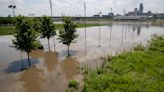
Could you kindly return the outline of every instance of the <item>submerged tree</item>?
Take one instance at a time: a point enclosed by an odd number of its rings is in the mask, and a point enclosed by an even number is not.
[[[39,43],[37,39],[38,35],[36,34],[38,34],[35,29],[34,26],[34,24],[33,19],[22,16],[18,16],[17,18],[16,16],[16,22],[15,20],[16,24],[16,30],[14,35],[15,39],[13,41],[14,47],[19,50],[27,53],[28,56],[29,68],[31,65],[29,57],[29,53],[33,50],[37,48],[37,44]]]
[[[55,26],[53,23],[53,19],[52,21],[51,17],[43,16],[41,20],[41,30],[42,36],[43,38],[47,38],[48,42],[49,51],[50,51],[50,47],[49,40],[50,38],[56,35]]]
[[[59,38],[58,38],[60,41],[62,43],[66,45],[67,45],[68,56],[70,56],[69,49],[69,47],[71,43],[75,43],[76,42],[75,39],[76,38],[78,37],[78,34],[76,34],[77,30],[76,32],[76,24],[75,26],[74,22],[72,22],[71,18],[67,17],[65,17],[63,18],[64,24],[63,23],[64,30],[59,31]]]

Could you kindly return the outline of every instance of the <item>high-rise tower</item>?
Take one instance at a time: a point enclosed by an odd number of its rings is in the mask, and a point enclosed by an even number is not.
[[[142,3],[140,3],[139,12],[140,16],[141,15],[143,14],[143,10],[144,8]]]

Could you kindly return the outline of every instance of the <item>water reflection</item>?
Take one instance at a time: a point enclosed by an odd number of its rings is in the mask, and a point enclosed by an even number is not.
[[[85,55],[86,57],[87,49],[87,41],[86,43],[87,39],[87,31],[86,27],[84,32],[86,33],[84,33],[85,35],[84,39],[85,37],[85,48],[84,46],[85,50]]]
[[[110,53],[104,50],[107,49],[107,44],[106,46],[107,39],[110,39],[108,40],[109,42],[108,47],[111,54],[112,52],[114,53],[127,50],[134,46],[135,45],[142,42],[143,43],[145,44],[148,41],[144,39],[150,39],[150,34],[153,34],[157,32],[158,31],[154,32],[150,29],[148,29],[149,27],[149,25],[143,24],[141,22],[137,23],[131,22],[124,22],[118,25],[117,25],[114,23],[109,24],[108,27],[108,31],[106,26],[98,27],[100,26],[96,27],[89,28],[88,27],[87,32],[88,33],[84,32],[85,35],[82,37],[85,37],[84,41],[85,50],[85,54],[83,54],[87,57],[97,54],[96,56],[98,56],[100,52],[102,54],[101,52],[108,53],[108,54]],[[96,42],[96,38],[98,38],[99,42],[99,46],[101,46],[101,48],[97,48],[94,44]],[[151,30],[151,32],[149,31],[146,30]],[[81,34],[81,31],[78,32]],[[98,36],[95,35],[98,33]],[[146,34],[149,33],[149,36]],[[145,35],[146,35],[146,37],[142,36]],[[144,41],[144,42],[141,41],[145,40]],[[87,46],[85,45],[88,44]],[[77,56],[78,58],[78,53]],[[106,37],[110,37],[108,38]],[[93,50],[94,48],[94,52]]]
[[[116,40],[119,41],[120,39],[120,45],[116,45],[119,46],[121,46],[116,49],[119,50],[125,51],[126,48],[127,50],[127,44],[125,43],[132,43],[133,46],[135,44],[134,40],[135,42],[135,37],[138,36],[140,36],[142,29],[142,27],[147,27],[145,26],[140,23],[130,23],[124,22],[119,26],[121,26],[121,30],[119,31],[114,28],[117,26],[115,24],[113,28],[113,25],[111,24],[108,25],[109,29],[109,52],[112,56],[112,49],[113,51],[112,47],[115,48],[115,47],[114,45],[118,43],[118,42],[114,42],[116,41],[115,39],[118,39]],[[113,35],[119,35],[118,38],[115,37],[117,36],[114,36],[112,37],[113,34],[112,33],[113,30],[114,32],[114,33],[118,33]],[[119,32],[116,32],[114,31],[118,31]],[[117,53],[117,51],[114,52]],[[112,40],[113,38],[114,40]]]
[[[58,63],[58,53],[56,52],[45,52],[45,58],[44,63],[47,68],[49,72],[53,71],[56,66]]]
[[[15,73],[20,72],[22,68],[28,68],[28,59],[21,59],[23,60],[14,61],[8,65],[8,66],[5,70],[6,73]],[[31,59],[30,61],[32,66],[38,63],[38,60],[36,59]]]
[[[42,88],[41,84],[43,79],[41,75],[42,71],[39,69],[35,67],[33,67],[29,68],[28,70],[26,70],[20,75],[20,79],[19,79],[22,83],[23,81],[23,91],[28,92],[42,92]]]
[[[139,36],[141,33],[141,26],[138,26],[137,29],[137,35]]]
[[[74,76],[78,74],[78,64],[76,60],[77,59],[75,59],[71,57],[70,58],[66,58],[62,61],[61,66],[62,66],[62,70],[64,74],[68,80],[71,79],[73,79]]]
[[[99,45],[97,46],[101,47],[101,26],[99,26]]]
[[[141,24],[137,24],[139,25],[133,25],[133,31],[136,31],[137,29],[137,35],[138,37],[141,33]]]
[[[121,40],[121,45],[119,46],[123,47],[123,43],[124,37],[123,39],[124,35],[125,25],[123,23],[122,27]]]
[[[77,42],[70,45],[70,50],[72,57],[66,59],[67,53],[66,46],[56,41],[56,51],[52,52],[49,52],[47,46],[47,39],[39,39],[44,47],[44,51],[42,50],[32,51],[34,52],[30,53],[31,60],[34,64],[35,67],[33,67],[23,72],[19,72],[20,68],[22,68],[20,57],[20,52],[8,46],[12,45],[12,41],[13,37],[11,36],[0,36],[0,73],[0,87],[1,86],[5,83],[5,85],[9,85],[8,88],[1,90],[2,86],[0,89],[0,92],[5,92],[4,90],[15,88],[18,88],[15,83],[21,82],[20,86],[21,88],[22,84],[25,91],[33,91],[38,92],[36,91],[51,92],[64,92],[68,84],[68,80],[73,79],[80,80],[78,67],[79,63],[87,66],[93,68],[95,68],[101,64],[101,59],[96,59],[111,54],[112,55],[125,50],[129,50],[135,45],[141,43],[145,45],[150,38],[152,34],[164,34],[163,27],[157,27],[145,25],[141,23],[126,22],[122,23],[111,23],[107,26],[101,26],[101,31],[99,30],[99,26],[93,27],[89,27],[85,32],[83,28],[77,29],[78,35],[79,33],[79,38],[77,38]],[[23,64],[26,68],[27,58],[26,53],[22,53]],[[52,48],[54,44],[53,39],[50,39],[50,44]],[[36,85],[36,89],[31,86],[27,86],[32,84]],[[97,46],[101,44],[101,48]],[[10,80],[7,79],[11,76]],[[17,90],[12,92],[18,92]],[[36,83],[32,82],[36,81]]]
[[[109,23],[108,27],[111,29],[109,29],[110,33],[109,31],[109,38],[110,36],[109,41],[109,54],[112,55],[112,29],[113,23]]]
[[[41,75],[43,79],[41,82],[39,81],[43,87],[42,91],[43,90],[45,92],[64,92],[67,88],[68,82],[70,79],[74,79],[79,75],[78,68],[77,64],[78,64],[75,58],[71,57],[66,58],[61,61],[58,58],[58,53],[56,52],[49,52],[51,51],[45,52],[41,50],[37,50],[39,51],[33,51],[30,55],[32,56],[30,57],[36,58],[40,58],[41,61],[43,61],[43,66],[38,66],[41,68],[42,72],[40,72]]]

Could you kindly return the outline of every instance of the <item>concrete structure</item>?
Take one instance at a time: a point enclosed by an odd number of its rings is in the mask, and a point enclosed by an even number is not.
[[[98,13],[97,15],[93,15],[94,18],[99,18],[100,16]]]
[[[134,16],[135,15],[131,16],[117,16],[113,18],[116,20],[134,20],[147,19],[147,16],[145,15],[138,15]]]
[[[112,13],[108,13],[108,15],[102,15],[103,18],[113,18],[114,16],[114,14]]]
[[[164,13],[156,13],[151,15],[153,16],[151,17],[158,19],[164,19]]]

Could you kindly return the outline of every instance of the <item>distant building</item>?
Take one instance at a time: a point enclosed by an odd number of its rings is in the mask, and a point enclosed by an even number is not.
[[[139,7],[139,11],[138,8],[134,8],[134,11],[131,11],[124,15],[129,16],[130,16],[143,15],[143,10],[144,8],[142,2]]]
[[[140,15],[144,14],[143,13],[144,8],[142,3],[140,3],[139,12]]]
[[[109,16],[112,17],[114,16],[114,13],[108,13]]]
[[[137,14],[133,11],[130,11],[132,12],[128,12],[128,13],[124,15],[129,16],[133,16]]]
[[[98,13],[97,15],[93,15],[94,18],[99,18],[100,16]]]
[[[138,15],[134,16],[136,15],[132,15],[130,16],[117,16],[113,18],[116,20],[134,20],[147,19],[147,16],[145,15]]]
[[[150,12],[149,10],[147,13],[148,16],[151,16],[152,14],[151,10]]]
[[[155,13],[157,14],[152,14],[153,18],[160,19],[164,19],[164,13]]]
[[[135,8],[134,11],[134,15],[138,15],[139,12],[137,8]]]
[[[130,16],[143,15],[143,10],[144,8],[142,2],[139,7],[139,11],[138,8],[134,8],[134,11],[131,11],[125,14],[126,16]]]
[[[102,15],[103,18],[113,18],[114,16],[114,14],[112,13],[108,13],[108,15]]]
[[[137,8],[134,8],[134,11],[129,12],[124,15],[128,16],[135,16],[139,14],[139,12]]]
[[[117,17],[118,16],[122,16],[119,14],[114,15]]]
[[[102,15],[102,18],[109,18],[109,15]]]
[[[108,13],[108,15],[102,15],[102,18],[113,18],[114,17],[114,13]],[[101,17],[100,14],[97,14],[92,16],[95,18],[100,18]]]

